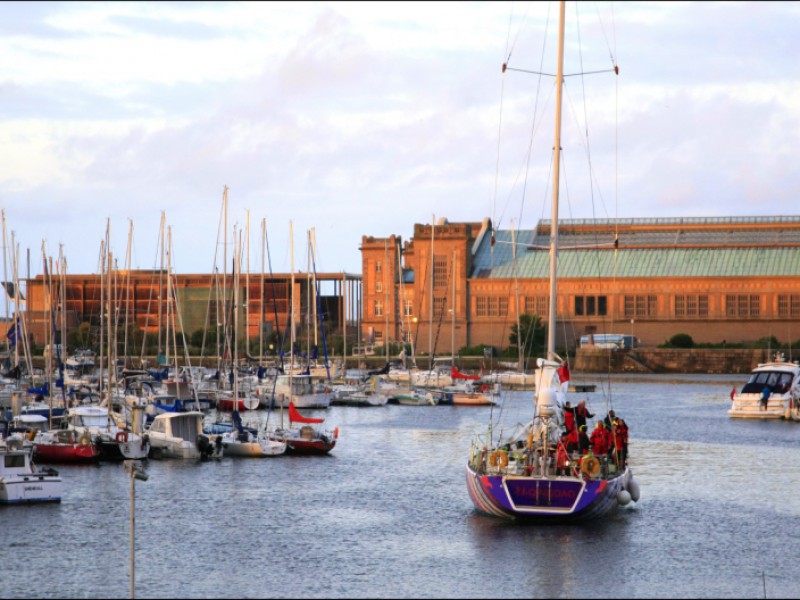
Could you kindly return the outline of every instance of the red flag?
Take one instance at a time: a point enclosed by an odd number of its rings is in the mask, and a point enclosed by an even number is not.
[[[734,386],[731,392],[730,396],[731,400],[733,400],[735,395],[737,391],[735,386]]]
[[[565,361],[559,368],[557,372],[560,380],[562,384],[568,382],[570,378],[570,373],[569,369],[568,362]]]
[[[290,422],[309,423],[320,423],[324,422],[324,419],[318,418],[313,418],[302,416],[291,401],[289,407],[289,418]]]

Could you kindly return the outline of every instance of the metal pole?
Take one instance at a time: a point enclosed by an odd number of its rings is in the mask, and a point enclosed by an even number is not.
[[[130,567],[130,598],[135,599],[134,583],[135,579],[135,469],[131,467],[130,474],[130,536],[129,545]]]

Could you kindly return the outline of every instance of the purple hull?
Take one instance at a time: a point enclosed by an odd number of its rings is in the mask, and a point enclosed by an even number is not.
[[[552,477],[548,478],[510,475],[482,475],[475,472],[468,464],[466,470],[467,486],[470,497],[478,510],[487,514],[500,517],[521,520],[562,522],[594,519],[610,513],[618,506],[617,495],[624,487],[624,482],[630,477],[628,468],[618,476],[607,480],[585,480],[573,477]]]

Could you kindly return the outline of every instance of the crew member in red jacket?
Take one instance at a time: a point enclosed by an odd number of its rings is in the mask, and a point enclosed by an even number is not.
[[[577,428],[574,428],[567,433],[567,442],[566,449],[569,454],[579,451],[579,434]]]
[[[564,409],[564,422],[567,433],[571,432],[575,427],[575,409],[571,405],[570,401],[566,401]]]
[[[603,457],[608,453],[609,447],[609,437],[602,421],[598,421],[590,437],[592,452],[599,457]]]
[[[614,451],[617,464],[620,468],[626,464],[627,454],[628,432],[628,427],[619,419],[613,421],[612,430],[614,446]]]

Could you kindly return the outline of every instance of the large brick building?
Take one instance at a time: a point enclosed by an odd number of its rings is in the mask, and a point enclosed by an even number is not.
[[[678,333],[687,333],[697,342],[747,342],[774,335],[783,344],[800,338],[800,216],[737,218],[677,218],[561,220],[559,226],[557,325],[556,346],[574,348],[581,335],[611,333],[635,335],[642,345],[658,345]],[[417,353],[449,354],[452,349],[483,344],[505,349],[518,313],[539,314],[546,323],[548,311],[550,221],[542,220],[533,230],[494,230],[489,218],[480,223],[450,223],[443,219],[434,225],[415,224],[412,239],[363,237],[361,247],[363,267],[363,335],[378,344],[404,339],[416,343]]]
[[[230,275],[225,281],[219,274],[171,274],[159,269],[151,270],[114,271],[111,276],[66,274],[53,276],[50,285],[42,274],[25,282],[26,300],[24,311],[29,335],[35,344],[42,344],[46,340],[45,331],[55,317],[57,327],[63,323],[69,331],[84,322],[98,330],[109,305],[113,307],[114,318],[118,324],[128,322],[147,332],[167,331],[167,326],[189,333],[226,321],[223,310],[229,311],[227,323],[233,322],[230,316],[233,288]],[[268,277],[258,275],[240,276],[238,298],[240,298],[239,339],[257,339],[261,330],[267,337],[276,331],[285,332],[291,320],[290,305],[292,301],[298,338],[317,311],[312,282],[307,274],[295,274],[293,295],[291,295],[291,274],[274,274]],[[327,334],[342,333],[346,322],[352,337],[356,338],[357,308],[361,288],[359,275],[340,273],[322,273],[313,275],[321,293],[319,308],[324,314]],[[170,305],[166,300],[169,296],[175,299]],[[53,316],[48,310],[48,306],[53,306]],[[176,318],[176,305],[181,317]]]
[[[637,336],[641,345],[656,346],[678,333],[688,333],[697,342],[747,342],[774,335],[782,344],[800,339],[800,217],[561,220],[559,228],[559,275],[556,346],[574,348],[581,335],[614,332]],[[412,239],[361,237],[362,274],[318,274],[328,334],[348,332],[348,353],[352,352],[361,322],[361,340],[379,347],[387,342],[413,341],[418,354],[448,354],[465,346],[488,345],[505,349],[518,314],[536,314],[548,320],[550,221],[542,220],[534,230],[494,230],[491,221],[452,224],[443,219],[435,224],[414,224]],[[99,327],[102,288],[110,285],[119,316],[152,333],[165,324],[169,313],[165,301],[166,273],[155,271],[116,272],[110,284],[98,275],[68,275],[53,278],[53,305],[64,304],[67,328],[86,322]],[[265,279],[255,275],[240,280],[242,333],[258,337],[260,328],[267,333],[284,329],[289,321],[290,274],[273,275]],[[219,320],[219,276],[206,274],[173,275],[171,283],[187,334]],[[26,282],[28,333],[40,345],[47,323],[44,279],[41,275]],[[297,324],[305,324],[313,310],[307,276],[295,275],[294,310]],[[228,282],[227,299],[233,296]]]

